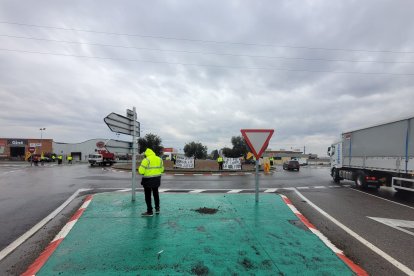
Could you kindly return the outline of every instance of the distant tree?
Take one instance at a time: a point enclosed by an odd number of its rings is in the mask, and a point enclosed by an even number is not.
[[[216,160],[217,159],[219,155],[218,150],[213,150],[210,155],[211,157],[211,159]]]
[[[162,141],[160,137],[154,134],[148,133],[150,134],[146,134],[144,138],[140,138],[138,139],[139,149],[139,153],[141,153],[145,152],[146,149],[149,148],[154,151],[154,153],[159,157],[163,150],[163,146],[161,145]]]
[[[231,138],[231,142],[233,146],[233,155],[234,157],[238,157],[245,156],[249,150],[247,145],[243,137],[241,136],[234,136]]]
[[[207,155],[207,147],[202,145],[201,143],[191,142],[189,143],[188,143],[184,146],[184,150],[185,156],[189,157],[193,157],[193,156],[197,159],[206,159]]]
[[[237,157],[245,156],[249,150],[249,149],[243,137],[241,136],[234,136],[231,138],[231,142],[233,146],[233,148],[231,149],[226,147],[222,149],[224,156],[231,158],[239,158]]]
[[[222,154],[226,157],[232,158],[233,156],[233,150],[231,148],[225,147],[221,149]]]

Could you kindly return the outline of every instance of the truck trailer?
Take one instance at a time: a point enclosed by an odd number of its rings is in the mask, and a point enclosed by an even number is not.
[[[330,172],[334,182],[338,183],[343,179],[355,181],[356,187],[361,188],[373,187],[378,189],[382,185],[387,186],[391,186],[398,191],[414,191],[414,117],[408,118],[347,132],[342,133],[341,140],[331,145],[328,149],[328,156],[330,156],[331,166]]]

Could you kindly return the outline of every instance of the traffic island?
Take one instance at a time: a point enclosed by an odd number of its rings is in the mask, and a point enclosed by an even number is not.
[[[131,202],[131,193],[114,192],[94,195],[88,206],[70,231],[35,275],[43,275],[232,275],[354,275],[352,271],[345,263],[299,220],[278,194],[260,194],[260,203],[255,203],[253,194],[160,194],[161,206],[161,213],[152,217],[141,217],[140,214],[146,210],[143,193],[138,193],[136,202]]]

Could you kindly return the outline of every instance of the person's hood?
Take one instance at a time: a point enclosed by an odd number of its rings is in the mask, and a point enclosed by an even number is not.
[[[155,155],[155,153],[149,148],[147,148],[145,152],[145,156],[147,157]]]

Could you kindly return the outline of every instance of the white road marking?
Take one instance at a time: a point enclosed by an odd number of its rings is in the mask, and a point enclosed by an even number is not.
[[[414,228],[414,221],[403,220],[393,219],[384,218],[374,217],[367,217],[369,218],[381,223],[382,223],[395,229],[399,230],[408,234],[414,236],[414,232],[409,231],[405,229],[404,228],[410,228]],[[402,228],[400,227],[405,227],[403,228]]]
[[[370,196],[375,197],[379,199],[381,199],[395,204],[409,208],[414,209],[414,207],[413,207],[406,205],[390,200],[377,196],[373,195],[372,194],[361,191],[355,189],[351,189],[351,190],[365,194]]]
[[[159,189],[159,191],[160,193],[165,192],[171,189]]]
[[[367,247],[389,262],[397,268],[408,275],[414,275],[414,271],[389,255],[360,236],[355,232],[331,216],[312,202],[304,196],[297,190],[295,190],[296,193],[311,206],[320,213],[346,232]]]
[[[91,189],[79,189],[71,196],[61,205],[50,214],[46,217],[17,239],[1,251],[0,252],[0,261],[4,258],[34,234],[48,222],[52,219],[64,209],[73,199],[77,197],[80,192],[87,191]]]
[[[304,186],[302,187],[296,187],[296,189],[308,189],[311,187]]]
[[[132,190],[132,188],[130,188],[126,189],[119,190],[116,192],[128,192]]]
[[[228,193],[239,193],[244,190],[241,189],[234,189],[227,192]]]
[[[189,193],[201,193],[206,190],[202,189],[197,189],[195,190],[189,191]]]
[[[263,192],[265,193],[273,193],[277,191],[279,189],[276,188],[272,188],[274,189],[268,189]]]

